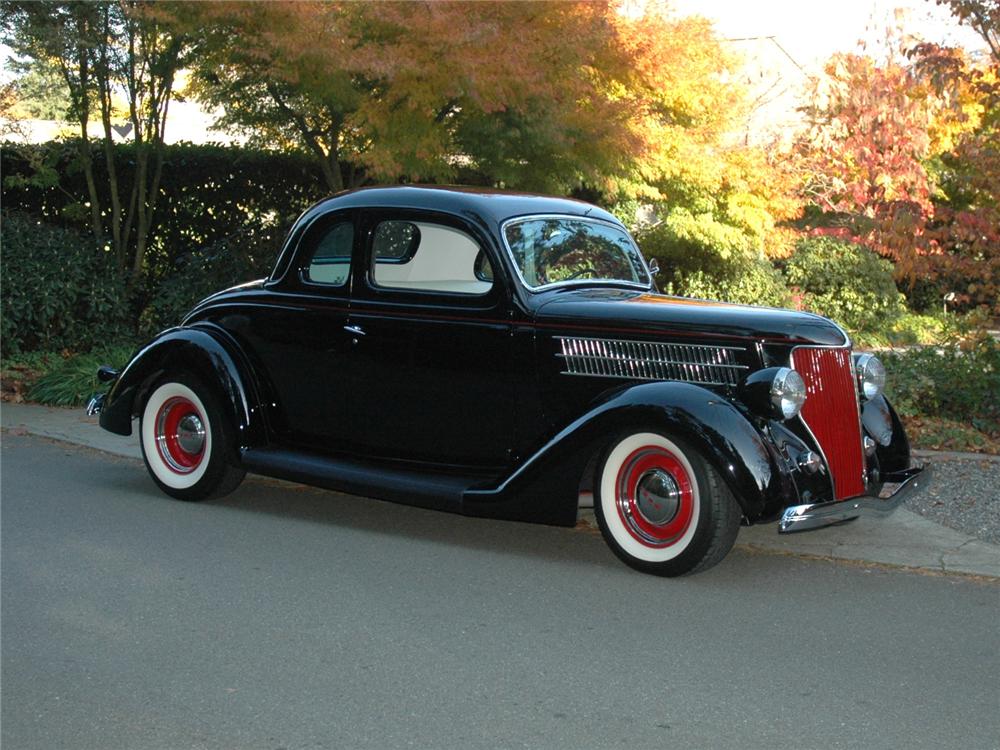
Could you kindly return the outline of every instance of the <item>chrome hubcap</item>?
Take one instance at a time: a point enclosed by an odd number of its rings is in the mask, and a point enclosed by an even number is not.
[[[665,471],[660,469],[655,469],[644,473],[637,484],[636,499],[636,507],[640,515],[649,523],[658,526],[668,523],[676,516],[680,506],[681,491],[673,477]]]
[[[188,414],[183,417],[178,424],[177,433],[177,439],[180,446],[183,450],[190,454],[196,454],[200,453],[204,445],[205,439],[205,432],[204,427],[200,419],[195,414]]]
[[[186,474],[196,470],[204,457],[207,441],[206,427],[196,406],[185,397],[175,397],[166,401],[160,408],[156,417],[155,438],[159,455],[170,470],[179,474]]]
[[[616,481],[616,501],[619,517],[626,531],[642,545],[655,548],[668,547],[684,539],[696,519],[697,503],[697,488],[684,462],[667,448],[657,445],[646,445],[636,449],[620,464]]]

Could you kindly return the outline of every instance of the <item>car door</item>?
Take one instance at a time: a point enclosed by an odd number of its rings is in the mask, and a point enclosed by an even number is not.
[[[361,220],[364,264],[356,266],[348,328],[353,329],[350,359],[354,382],[348,406],[354,441],[367,453],[390,458],[477,467],[508,466],[514,439],[514,374],[512,370],[509,303],[503,278],[492,270],[500,267],[487,238],[451,216],[401,210],[364,211]]]
[[[352,260],[356,238],[356,211],[341,211],[318,217],[304,232],[290,267],[279,282],[269,287],[267,295],[260,303],[245,311],[247,320],[239,332],[241,337],[249,340],[248,350],[255,353],[269,380],[276,399],[270,410],[273,431],[280,442],[321,450],[337,450],[346,431],[345,355],[349,353],[350,339],[343,327],[347,326]]]

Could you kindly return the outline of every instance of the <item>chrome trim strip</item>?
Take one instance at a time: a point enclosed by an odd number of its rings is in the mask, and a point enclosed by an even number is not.
[[[913,468],[886,476],[886,484],[897,484],[896,488],[886,496],[862,496],[846,500],[792,506],[784,510],[778,524],[778,533],[789,533],[814,529],[854,519],[863,515],[891,513],[910,497],[928,486],[933,472],[931,466]]]
[[[500,224],[500,234],[503,246],[519,280],[525,289],[533,293],[561,286],[586,284],[591,285],[618,286],[625,285],[646,291],[654,291],[653,276],[645,257],[629,231],[621,224],[594,217],[575,214],[530,214],[508,218]],[[585,279],[555,282],[538,286],[532,286],[527,283],[506,237],[507,225],[540,219],[558,219],[583,221],[607,226],[622,231],[632,244],[642,263],[647,276],[647,283],[624,280],[607,280]]]

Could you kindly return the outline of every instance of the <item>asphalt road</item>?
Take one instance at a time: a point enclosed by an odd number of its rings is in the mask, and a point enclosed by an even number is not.
[[[592,532],[471,519],[254,480],[225,501],[196,505],[171,500],[156,491],[138,462],[8,432],[2,453],[2,746],[13,749],[220,748],[721,748],[1000,748],[1000,586],[993,582],[941,577],[735,550],[719,567],[694,577],[671,581],[640,575],[621,565]]]

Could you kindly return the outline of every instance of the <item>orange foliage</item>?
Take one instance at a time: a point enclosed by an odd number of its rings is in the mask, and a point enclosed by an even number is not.
[[[732,86],[722,80],[730,62],[706,20],[672,18],[654,3],[640,19],[621,14],[613,2],[329,2],[205,3],[185,7],[182,22],[198,27],[204,42],[200,94],[232,111],[231,122],[257,132],[302,144],[324,159],[358,164],[370,179],[452,179],[459,165],[469,166],[501,184],[563,190],[583,182],[616,195],[660,197],[656,185],[677,176],[719,181],[724,167],[715,150],[738,104]],[[281,101],[266,112],[260,97]]]

